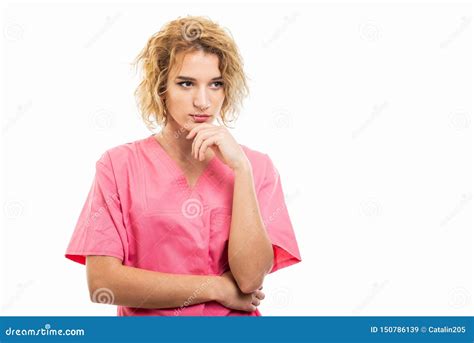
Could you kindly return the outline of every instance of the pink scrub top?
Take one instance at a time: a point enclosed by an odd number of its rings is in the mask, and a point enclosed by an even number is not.
[[[229,269],[227,252],[232,208],[234,176],[232,170],[215,156],[209,163],[193,188],[189,187],[186,179],[179,166],[165,151],[153,135],[146,138],[112,148],[106,151],[97,162],[95,178],[64,256],[84,265],[86,255],[104,255],[119,258],[127,266],[165,273],[203,275],[220,275]],[[301,258],[294,232],[288,213],[278,172],[268,155],[240,145],[251,163],[260,211],[269,237],[273,245],[274,261],[272,272],[300,262]],[[149,309],[118,306],[117,316],[260,316],[260,311],[249,312],[232,310],[214,301],[172,309]]]

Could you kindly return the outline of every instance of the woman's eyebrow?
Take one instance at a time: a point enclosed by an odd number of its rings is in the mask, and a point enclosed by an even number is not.
[[[187,80],[196,81],[196,79],[191,77],[185,76],[177,76],[176,79],[177,79]],[[211,79],[211,81],[222,80],[222,76],[217,76],[219,77],[215,77]]]

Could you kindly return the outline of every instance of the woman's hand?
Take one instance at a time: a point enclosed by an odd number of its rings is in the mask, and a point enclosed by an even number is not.
[[[236,310],[252,312],[256,310],[257,306],[260,305],[260,301],[265,298],[265,294],[261,290],[263,287],[253,293],[247,294],[241,292],[230,270],[220,276],[218,288],[217,293],[216,301],[228,308]]]
[[[207,148],[211,148],[220,160],[234,170],[244,167],[248,167],[249,163],[247,157],[241,147],[227,129],[223,126],[218,126],[206,123],[203,123],[190,130],[186,138],[191,139],[195,136],[192,146],[192,152],[193,156],[200,161],[204,160]]]

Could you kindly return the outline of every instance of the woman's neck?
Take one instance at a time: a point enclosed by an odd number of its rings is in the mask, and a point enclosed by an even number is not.
[[[192,149],[193,139],[186,139],[186,135],[190,132],[184,128],[180,126],[174,121],[168,121],[166,125],[157,135],[159,141],[170,154],[180,161],[190,161],[191,158],[193,162],[196,161],[192,155]],[[207,149],[206,156],[205,162],[214,156],[212,149]]]

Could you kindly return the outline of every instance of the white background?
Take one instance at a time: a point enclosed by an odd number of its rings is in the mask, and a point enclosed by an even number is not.
[[[116,306],[90,303],[84,267],[63,257],[91,183],[96,161],[106,149],[150,135],[141,120],[132,94],[139,81],[130,64],[152,34],[168,21],[187,14],[207,16],[230,30],[244,58],[251,93],[232,132],[240,143],[269,154],[279,170],[303,262],[268,276],[264,287],[267,297],[259,308],[263,315],[473,315],[472,154],[472,17],[470,4],[388,4],[326,3],[304,4],[174,4],[156,2],[136,4],[4,4],[2,30],[2,144],[1,301],[1,315],[116,315]]]

